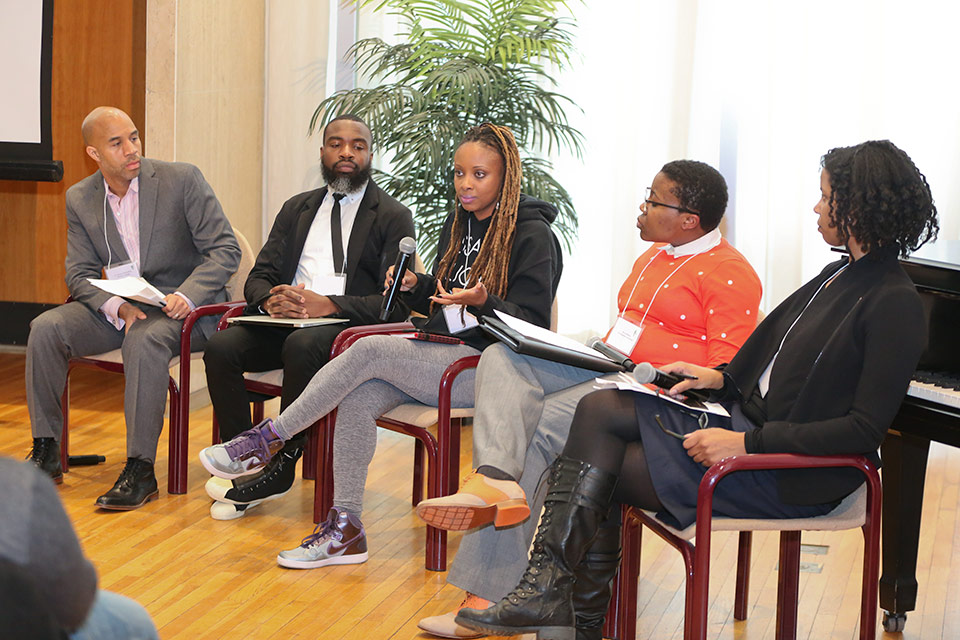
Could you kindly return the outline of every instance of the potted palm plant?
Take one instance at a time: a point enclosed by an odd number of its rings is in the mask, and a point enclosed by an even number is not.
[[[555,15],[566,6],[565,0],[358,0],[358,6],[376,4],[375,11],[388,10],[400,16],[400,44],[392,45],[376,37],[356,42],[348,52],[358,73],[374,86],[337,92],[321,102],[310,120],[311,133],[339,114],[351,113],[362,117],[372,128],[379,154],[391,159],[389,172],[378,172],[379,185],[415,211],[421,256],[430,264],[442,224],[454,201],[452,159],[455,146],[469,127],[487,121],[511,127],[523,156],[523,191],[557,206],[561,213],[554,225],[567,247],[576,235],[577,219],[569,194],[550,174],[551,165],[543,156],[559,149],[581,155],[582,135],[569,124],[563,109],[573,103],[553,90],[556,85],[552,74],[570,64],[572,20]]]

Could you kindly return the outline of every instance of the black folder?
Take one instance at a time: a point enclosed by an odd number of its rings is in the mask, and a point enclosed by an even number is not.
[[[481,329],[489,335],[509,347],[514,352],[581,368],[605,373],[624,371],[624,366],[609,359],[599,352],[594,356],[526,336],[516,331],[496,317],[488,316],[483,316],[478,319]]]

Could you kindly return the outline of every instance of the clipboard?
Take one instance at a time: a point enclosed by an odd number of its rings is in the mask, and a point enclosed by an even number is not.
[[[596,356],[579,351],[548,343],[533,337],[527,336],[513,329],[497,318],[490,316],[482,316],[479,320],[480,327],[487,334],[506,345],[514,352],[585,369],[606,373],[624,371],[624,367],[596,351]]]
[[[343,324],[349,321],[345,318],[332,318],[328,317],[308,318],[274,318],[267,315],[249,315],[247,316],[236,316],[227,319],[228,324],[243,324],[280,327],[295,328],[304,328],[335,324]]]

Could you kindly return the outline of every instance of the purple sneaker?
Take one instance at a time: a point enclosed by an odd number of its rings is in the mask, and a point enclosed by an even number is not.
[[[368,558],[365,532],[362,524],[357,518],[333,506],[328,515],[327,520],[317,525],[313,534],[304,538],[300,546],[294,549],[280,552],[277,558],[278,564],[287,568],[306,569],[318,568],[329,565],[356,564],[365,562]]]
[[[245,431],[226,443],[207,447],[200,452],[199,457],[205,469],[215,476],[227,479],[231,479],[254,473],[265,465],[284,446],[284,440],[275,432],[271,419],[266,419],[251,430]]]

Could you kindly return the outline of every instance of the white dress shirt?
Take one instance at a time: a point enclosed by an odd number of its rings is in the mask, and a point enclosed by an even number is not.
[[[346,272],[347,246],[362,198],[369,183],[365,183],[362,188],[355,192],[347,194],[340,200],[341,214],[341,229],[343,244],[344,265],[334,265],[331,237],[331,217],[334,201],[333,192],[328,189],[309,230],[292,285],[304,284],[306,288],[324,295],[331,294],[335,292],[316,291],[313,286],[316,277]]]

